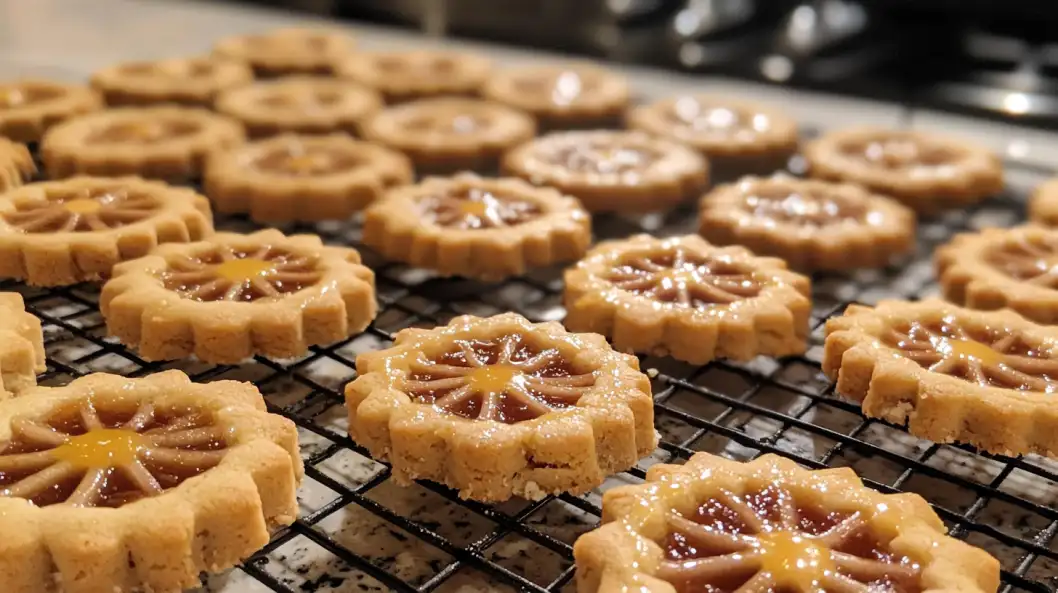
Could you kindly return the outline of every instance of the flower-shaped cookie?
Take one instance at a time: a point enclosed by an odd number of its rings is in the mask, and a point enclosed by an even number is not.
[[[109,274],[113,266],[123,260],[142,256],[160,243],[198,240],[212,233],[212,220],[208,200],[190,189],[174,187],[134,177],[110,178],[76,177],[61,181],[34,183],[0,194],[0,277],[23,280],[31,285],[58,286],[99,279]]]
[[[365,138],[404,152],[411,158],[419,174],[445,174],[465,170],[488,172],[496,169],[503,152],[533,137],[535,133],[535,124],[532,118],[523,113],[496,103],[466,98],[441,97],[413,101],[385,109],[364,123],[362,133]]]
[[[485,179],[472,174],[461,174],[451,178],[430,178],[418,185],[395,189],[365,212],[362,241],[386,258],[451,275],[492,280],[524,274],[527,269],[579,259],[591,242],[590,217],[575,199],[548,188],[537,188],[517,179]]]
[[[836,393],[861,402],[864,414],[898,424],[907,423],[911,434],[941,443],[966,442],[990,452],[1015,455],[1035,452],[1053,456],[1058,454],[1058,412],[1054,405],[1058,384],[1058,330],[1033,323],[1010,311],[980,312],[936,300],[917,302],[883,301],[875,308],[851,305],[842,316],[828,321],[823,369],[837,384]]]
[[[607,336],[618,351],[668,355],[697,365],[719,358],[747,360],[759,355],[782,356],[805,352],[810,310],[810,279],[787,270],[785,262],[775,258],[757,257],[743,247],[715,247],[695,235],[664,239],[640,235],[623,240],[599,243],[578,265],[566,271],[564,299],[567,315],[564,324],[573,331],[597,332]]]
[[[144,105],[162,103],[173,103],[211,108],[215,95],[224,90],[253,82],[253,71],[243,62],[207,57],[191,57],[148,61],[140,61],[121,63],[95,72],[91,79],[92,86],[102,93],[109,106]]]
[[[249,143],[230,151],[214,153],[207,162],[204,180],[205,190],[219,213],[248,212],[254,221],[312,221],[347,218],[376,200],[390,187],[411,183],[414,176],[410,162],[404,155],[386,148],[354,139],[343,133],[326,136],[307,136],[285,135]]]
[[[46,363],[41,322],[39,318],[25,311],[25,306],[21,295],[17,293],[0,292],[0,400],[36,385],[36,374],[46,371]]]
[[[33,389],[26,396],[0,403],[0,530],[4,535],[0,566],[0,581],[10,593],[52,592],[58,583],[67,592],[154,591],[174,592],[198,586],[200,571],[220,571],[238,564],[269,541],[269,529],[294,522],[297,515],[296,487],[303,474],[295,427],[287,419],[266,413],[263,399],[252,385],[228,380],[195,385],[180,371],[166,371],[139,380],[101,373],[79,378],[65,387]]]
[[[24,80],[11,82],[0,82],[0,137],[6,137],[17,142],[33,143],[40,140],[48,128],[69,118],[101,109],[104,105],[101,97],[93,90],[84,86],[34,80]]]
[[[360,264],[360,255],[352,248],[325,246],[316,235],[284,235],[273,228],[246,235],[220,232],[202,242],[163,245],[147,256],[116,266],[111,280],[104,285],[99,302],[109,333],[136,350],[146,360],[180,359],[193,355],[209,363],[233,364],[257,354],[281,359],[304,355],[310,345],[329,344],[362,332],[376,315],[373,272]]]
[[[131,107],[108,110],[71,119],[50,129],[42,141],[40,149],[46,171],[50,177],[65,177],[77,174],[106,176],[133,175],[159,179],[181,181],[199,176],[203,161],[210,152],[238,145],[244,141],[244,131],[239,123],[229,118],[202,109],[168,106],[137,108]]]
[[[731,591],[743,593],[787,592],[791,593],[892,591],[994,593],[999,585],[1000,564],[988,553],[946,535],[944,525],[924,499],[915,494],[882,494],[866,487],[850,468],[810,471],[776,455],[766,455],[745,464],[702,453],[696,453],[684,466],[656,465],[648,470],[646,484],[613,488],[603,496],[603,526],[579,538],[574,547],[580,593]]]
[[[217,98],[215,105],[217,111],[232,116],[243,123],[251,137],[263,137],[287,132],[307,134],[326,134],[334,132],[356,133],[359,125],[383,106],[378,94],[367,88],[348,81],[318,77],[287,77],[278,80],[261,82],[223,92]]]
[[[797,179],[786,176],[776,176],[769,178],[746,177],[735,183],[718,187],[701,199],[699,209],[700,234],[715,244],[740,244],[759,254],[782,257],[792,267],[804,270],[851,270],[884,266],[895,258],[911,251],[915,243],[915,216],[913,212],[892,199],[868,192],[856,185]]]
[[[798,128],[795,120],[784,113],[769,107],[729,97],[700,94],[673,97],[632,109],[627,116],[627,124],[632,128],[687,144],[707,157],[714,171],[767,174],[781,168],[798,147]]]
[[[266,77],[296,74],[331,74],[335,64],[353,49],[353,41],[342,32],[323,29],[297,28],[282,28],[263,33],[229,37],[218,42],[213,49],[214,56],[243,62],[252,67],[257,75]]]
[[[865,127],[837,130],[807,144],[804,151],[812,177],[857,183],[877,192],[893,196],[920,213],[930,214],[975,203],[1003,190],[1003,171],[999,158],[986,148],[968,142],[930,133]]]
[[[708,184],[708,167],[704,158],[686,146],[640,132],[616,131],[573,131],[552,133],[524,144],[507,153],[503,161],[503,170],[537,185],[551,186],[576,197],[591,211],[644,212],[665,210],[700,194]]]
[[[544,130],[610,127],[619,122],[630,102],[630,91],[626,78],[616,73],[587,63],[562,65],[542,65],[505,68],[493,74],[485,84],[481,94],[487,98],[530,113],[536,118],[539,127]]]
[[[351,436],[377,458],[391,462],[394,478],[403,484],[415,479],[430,479],[460,490],[461,497],[496,502],[517,496],[533,499],[560,492],[582,493],[601,484],[605,476],[628,468],[656,447],[650,384],[634,357],[613,352],[600,335],[569,333],[558,323],[533,324],[513,312],[488,318],[461,317],[433,330],[406,329],[397,334],[393,348],[359,355],[357,362],[358,378],[345,388]]]
[[[0,137],[0,192],[20,186],[38,171],[29,150],[25,146]]]
[[[443,95],[476,95],[489,76],[492,66],[491,60],[478,54],[449,51],[429,50],[407,50],[384,52],[359,52],[351,55],[334,66],[338,75],[377,90],[391,103]]]
[[[975,233],[957,234],[949,243],[935,250],[935,265],[945,299],[972,308],[989,310],[1008,307],[1037,322],[1048,324],[1058,323],[1058,230],[1032,226],[1023,226],[1007,229],[991,228]]]
[[[1028,205],[1028,217],[1034,222],[1053,227],[1058,226],[1058,177],[1040,184],[1033,192]]]

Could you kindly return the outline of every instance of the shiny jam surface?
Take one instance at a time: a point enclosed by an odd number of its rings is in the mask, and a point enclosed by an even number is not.
[[[986,262],[995,269],[1017,280],[1026,282],[1030,284],[1050,288],[1058,288],[1058,233],[1047,233],[1018,235],[988,250],[984,257]]]
[[[1058,389],[1058,362],[1049,352],[1030,343],[1018,332],[1002,328],[982,327],[951,316],[932,320],[898,320],[891,324],[881,341],[924,368],[988,387],[1051,393]]]
[[[410,132],[428,133],[458,136],[479,133],[484,131],[491,126],[492,120],[484,114],[479,114],[462,111],[450,112],[446,109],[444,113],[432,113],[424,112],[412,114],[402,120],[401,124],[404,129]]]
[[[701,504],[695,513],[687,516],[674,512],[668,518],[669,534],[660,542],[666,554],[656,576],[673,584],[680,593],[724,593],[728,592],[759,593],[831,591],[917,593],[921,590],[918,565],[910,559],[891,553],[884,538],[872,532],[866,519],[859,513],[832,512],[807,500],[799,500],[778,484],[740,496],[728,491]]]
[[[512,334],[491,339],[471,340],[456,340],[446,353],[434,359],[422,357],[414,362],[401,388],[417,401],[429,404],[444,412],[472,419],[497,421],[510,424],[533,419],[554,411],[575,406],[583,394],[596,383],[595,371],[577,368],[554,348],[542,347],[521,335]]]
[[[758,220],[766,220],[813,229],[842,224],[860,224],[865,222],[869,211],[866,203],[841,194],[818,190],[806,191],[791,187],[769,185],[761,187],[749,186],[745,191],[742,209]]]
[[[0,496],[24,498],[39,506],[59,504],[88,507],[116,507],[159,494],[219,464],[224,457],[226,445],[223,430],[215,425],[210,413],[193,408],[161,409],[145,402],[120,401],[101,403],[86,398],[63,407],[44,418],[16,418],[11,422],[12,438],[0,444]]]
[[[140,121],[114,121],[104,126],[86,138],[86,142],[103,144],[112,143],[153,144],[160,143],[193,135],[199,132],[201,128],[197,122],[192,121],[157,119],[144,119]]]
[[[629,144],[617,139],[570,137],[570,141],[549,145],[545,144],[539,155],[542,160],[574,172],[590,174],[622,174],[642,173],[663,157],[661,153],[647,146]]]
[[[16,210],[3,213],[3,218],[10,226],[25,233],[85,232],[103,231],[136,223],[153,216],[163,205],[159,197],[148,192],[131,190],[118,186],[73,190],[52,190],[47,192],[44,200],[16,203]]]
[[[913,174],[933,174],[939,170],[944,171],[956,163],[957,156],[951,147],[919,136],[893,131],[868,140],[854,140],[843,143],[839,149],[842,154],[874,167],[896,171],[905,171]]]
[[[594,92],[599,88],[599,82],[595,76],[586,76],[570,70],[564,70],[559,72],[549,73],[527,73],[515,79],[512,85],[517,92],[524,94],[534,95],[545,98],[551,103],[558,106],[567,106],[575,103],[586,94]]]
[[[693,97],[682,97],[673,103],[667,114],[671,123],[679,130],[689,135],[702,136],[712,136],[738,139],[751,140],[759,134],[768,131],[772,126],[771,120],[767,115],[759,113],[749,113],[733,106],[707,104]]]
[[[674,245],[669,248],[625,253],[605,275],[605,279],[620,289],[653,299],[660,303],[699,309],[728,304],[757,296],[763,288],[747,264],[725,256],[705,256]]]
[[[480,188],[455,188],[435,195],[425,196],[418,201],[423,216],[439,226],[461,230],[494,228],[516,226],[534,219],[542,213],[540,207],[532,201],[521,199],[516,195],[499,193]]]
[[[247,250],[224,244],[219,244],[192,256],[176,256],[168,259],[168,269],[160,275],[165,287],[179,293],[183,297],[205,302],[214,301],[252,302],[257,300],[278,298],[316,284],[322,276],[317,256],[294,253],[279,247],[264,245]]]
[[[299,144],[289,145],[269,151],[252,161],[252,167],[262,171],[295,177],[306,177],[333,174],[364,166],[363,158],[347,150]]]

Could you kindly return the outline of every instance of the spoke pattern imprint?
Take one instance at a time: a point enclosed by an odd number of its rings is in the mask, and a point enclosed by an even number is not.
[[[872,166],[894,171],[913,171],[925,169],[952,166],[956,164],[957,158],[950,148],[915,137],[899,135],[846,143],[841,148],[841,152],[850,157],[859,159]]]
[[[481,420],[493,420],[511,424],[540,417],[553,411],[574,406],[589,388],[595,384],[596,378],[594,371],[577,372],[556,348],[535,348],[520,336],[511,334],[492,340],[456,341],[456,349],[437,360],[421,357],[413,365],[403,389],[418,400],[451,414]]]
[[[162,205],[158,198],[148,193],[131,191],[120,188],[86,190],[51,194],[42,201],[17,205],[16,210],[3,214],[5,221],[12,227],[26,233],[87,232],[104,231],[137,223],[147,219],[156,214]]]
[[[1058,239],[1051,235],[1035,235],[1031,237],[1020,236],[1004,243],[997,248],[988,252],[986,256],[988,263],[1012,278],[1037,286],[1058,289]]]
[[[424,197],[420,203],[425,216],[439,226],[461,230],[509,227],[528,222],[541,213],[540,208],[534,203],[511,196],[500,195],[486,190],[471,188],[467,190],[448,192],[441,195]]]
[[[908,559],[889,552],[870,531],[867,520],[860,513],[840,514],[801,507],[790,492],[774,486],[760,492],[744,496],[725,491],[699,508],[697,515],[688,518],[674,511],[666,517],[669,533],[664,543],[666,554],[656,576],[675,585],[680,593],[695,591],[736,591],[740,593],[766,593],[774,591],[836,591],[844,593],[867,593],[871,591],[896,591],[905,593],[919,590],[919,566]]]
[[[862,224],[869,211],[864,203],[841,195],[819,190],[804,190],[779,187],[753,188],[745,197],[742,208],[759,220],[769,220],[814,229],[843,223]]]
[[[619,142],[604,140],[587,140],[577,137],[575,142],[569,142],[556,146],[542,144],[546,149],[541,156],[544,161],[578,173],[597,174],[634,174],[644,172],[660,159],[661,155],[656,151],[643,146],[624,145]]]
[[[183,410],[179,413],[157,411],[151,403],[143,402],[130,414],[117,414],[97,409],[92,400],[85,397],[68,417],[37,420],[23,418],[12,420],[12,439],[0,446],[0,496],[28,499],[38,506],[57,504],[82,507],[118,507],[142,498],[157,495],[219,464],[225,455],[224,432],[206,415],[193,410]]]
[[[1017,333],[976,328],[960,323],[957,319],[949,317],[935,322],[914,321],[890,328],[883,341],[908,358],[931,371],[946,374],[987,387],[1051,393],[1058,389],[1058,360],[1025,343]]]
[[[661,303],[697,308],[728,304],[757,296],[763,287],[747,266],[723,257],[703,257],[676,246],[663,251],[626,254],[607,275],[606,279],[620,289],[654,299]]]
[[[176,256],[167,261],[169,268],[162,276],[166,287],[179,293],[184,297],[202,301],[226,301],[249,302],[269,298],[278,298],[316,284],[323,275],[317,266],[317,258],[309,255],[294,254],[270,245],[262,245],[254,250],[240,251],[230,245],[218,244],[210,252],[193,256]]]

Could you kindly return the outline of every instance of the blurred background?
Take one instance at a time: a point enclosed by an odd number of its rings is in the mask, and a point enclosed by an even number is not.
[[[1051,128],[1058,128],[1058,2],[1053,0],[247,0],[254,3],[352,20],[375,22],[448,35],[505,42],[693,72],[707,72],[762,82],[912,103],[922,106]]]

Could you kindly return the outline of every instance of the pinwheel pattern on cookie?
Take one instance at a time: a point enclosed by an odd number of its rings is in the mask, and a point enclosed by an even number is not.
[[[404,155],[384,147],[353,139],[343,133],[325,136],[285,135],[249,143],[229,151],[214,153],[207,163],[204,179],[205,190],[219,212],[230,213],[248,212],[253,221],[299,221],[344,220],[379,199],[389,188],[410,183],[414,177],[411,163]]]
[[[546,188],[537,188],[517,179],[485,179],[472,174],[461,174],[451,178],[429,178],[419,185],[395,189],[364,213],[363,242],[388,259],[405,262],[444,274],[492,280],[524,274],[529,269],[577,259],[586,251],[591,239],[590,218],[575,199]]]
[[[407,329],[399,333],[392,348],[359,355],[357,362],[358,378],[346,387],[351,436],[377,458],[388,461],[398,482],[427,478],[457,488],[461,497],[489,501],[503,501],[515,495],[533,499],[562,492],[582,493],[601,484],[605,476],[628,468],[656,447],[649,379],[639,371],[636,358],[612,351],[600,335],[570,333],[557,323],[534,324],[519,315],[509,313],[488,318],[461,317],[433,330]]]
[[[620,120],[630,102],[630,90],[627,80],[617,73],[586,63],[542,65],[506,68],[494,73],[484,85],[482,93],[486,98],[532,114],[541,130],[614,127]]]
[[[683,465],[655,465],[648,470],[646,484],[613,488],[603,496],[603,526],[579,538],[574,547],[580,593],[612,593],[633,590],[643,593],[689,593],[699,591],[738,591],[744,593],[843,591],[847,592],[896,591],[994,593],[999,585],[999,562],[988,553],[946,535],[944,524],[923,498],[914,494],[881,494],[865,486],[850,468],[810,471],[776,455],[766,455],[750,462],[742,463],[698,452]]]
[[[5,137],[16,142],[31,143],[40,141],[49,128],[70,118],[103,109],[103,100],[96,92],[85,86],[64,84],[55,82],[35,80],[23,80],[11,82],[0,83],[0,137]]]
[[[386,52],[361,52],[350,55],[338,63],[335,68],[337,75],[376,90],[390,103],[441,96],[463,95],[468,96],[476,95],[489,76],[492,66],[491,60],[479,54],[436,50],[406,50]]]
[[[808,331],[810,282],[807,277],[788,271],[785,262],[775,258],[757,257],[743,247],[716,247],[696,236],[661,238],[640,235],[624,240],[600,243],[572,269],[566,270],[564,300],[567,313],[565,325],[574,331],[597,332],[607,336],[619,351],[665,355],[699,365],[718,358],[747,360],[759,355],[782,356],[804,353]]]
[[[148,255],[115,268],[113,278],[104,285],[99,305],[109,332],[149,361],[185,358],[193,354],[204,362],[234,364],[256,354],[277,358],[290,358],[306,354],[309,345],[332,343],[362,332],[376,315],[373,273],[360,263],[359,253],[352,248],[325,246],[316,235],[284,235],[273,228],[249,234],[218,233],[203,242],[162,246]]]
[[[68,180],[33,183],[0,195],[0,277],[18,279],[37,286],[62,286],[106,277],[117,262],[144,255],[160,243],[198,240],[212,233],[212,220],[208,200],[191,190],[133,177],[106,178],[76,177]]]
[[[740,244],[759,254],[781,257],[792,267],[802,270],[850,270],[881,267],[914,249],[915,241],[915,213],[890,198],[867,192],[858,186],[814,180],[802,180],[780,175],[769,178],[746,177],[735,183],[718,187],[701,199],[699,207],[700,234],[715,244]]]
[[[331,74],[335,64],[347,55],[354,47],[352,39],[341,32],[318,28],[298,28],[290,27],[260,33],[230,37],[221,40],[213,47],[213,56],[242,62],[251,66],[257,75],[265,77],[305,74]]]
[[[102,69],[92,74],[91,83],[104,97],[109,106],[147,105],[163,103],[173,103],[191,106],[212,107],[215,96],[223,90],[248,84],[253,81],[253,72],[246,64],[237,61],[204,57],[191,57],[146,61],[125,62]]]
[[[0,556],[0,579],[9,593],[36,593],[53,589],[57,581],[68,591],[109,591],[126,590],[179,591],[199,585],[200,571],[220,571],[239,563],[268,542],[270,529],[293,522],[297,515],[296,489],[302,474],[296,431],[291,421],[266,413],[263,399],[252,385],[230,381],[194,384],[180,371],[168,371],[137,380],[104,373],[89,375],[59,388],[36,388],[26,396],[0,403],[0,529],[5,535]]]
[[[941,443],[964,442],[996,454],[1058,453],[1058,415],[1053,404],[1058,385],[1058,333],[1052,328],[1038,325],[1008,310],[988,312],[974,311],[937,300],[918,302],[883,301],[875,308],[852,305],[843,316],[828,320],[823,369],[837,384],[836,393],[861,403],[864,414],[907,426],[911,434]]]

